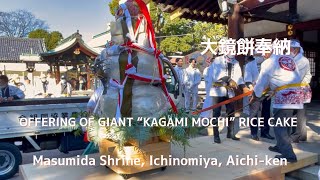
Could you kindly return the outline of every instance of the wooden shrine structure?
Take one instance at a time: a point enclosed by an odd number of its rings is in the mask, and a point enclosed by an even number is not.
[[[75,69],[79,66],[85,69],[86,73],[86,77],[87,87],[90,87],[90,70],[89,63],[93,62],[96,57],[98,56],[98,52],[97,52],[87,45],[83,40],[81,35],[77,30],[77,32],[66,38],[60,42],[58,46],[54,49],[40,54],[43,61],[48,63],[52,72],[54,72],[57,82],[59,82],[61,74],[60,71],[60,66],[73,66]]]

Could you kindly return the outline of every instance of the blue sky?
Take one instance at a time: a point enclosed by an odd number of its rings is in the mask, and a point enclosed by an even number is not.
[[[0,0],[0,11],[11,11],[19,9],[23,9],[27,10],[31,12],[38,18],[46,21],[50,28],[50,32],[56,30],[62,32],[64,37],[68,36],[78,30],[85,40],[88,41],[90,40],[92,36],[100,33],[106,30],[107,24],[115,18],[110,14],[108,4],[111,0]]]

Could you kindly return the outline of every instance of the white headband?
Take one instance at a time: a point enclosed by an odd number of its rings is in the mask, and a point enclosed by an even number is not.
[[[304,52],[304,51],[302,47],[298,41],[291,40],[290,47],[296,48],[300,48],[300,52],[298,53],[303,54]]]
[[[302,48],[299,42],[297,41],[293,41],[291,40],[290,46],[293,47],[299,48],[297,47]]]

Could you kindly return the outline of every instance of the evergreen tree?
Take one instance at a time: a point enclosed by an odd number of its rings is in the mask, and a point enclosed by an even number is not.
[[[58,31],[48,32],[47,30],[41,29],[36,29],[28,34],[28,37],[31,38],[42,38],[44,39],[47,50],[51,50],[55,48],[58,44],[61,39],[63,39],[63,38],[62,34]]]

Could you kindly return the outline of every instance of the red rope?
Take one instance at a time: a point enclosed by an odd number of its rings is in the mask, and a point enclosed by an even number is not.
[[[203,112],[213,109],[220,107],[226,104],[228,104],[241,99],[244,97],[251,95],[253,92],[254,91],[250,91],[245,93],[244,93],[229,99],[221,102],[219,103],[204,109],[200,110],[201,111],[196,111],[191,114],[194,114],[195,115],[200,113]]]

